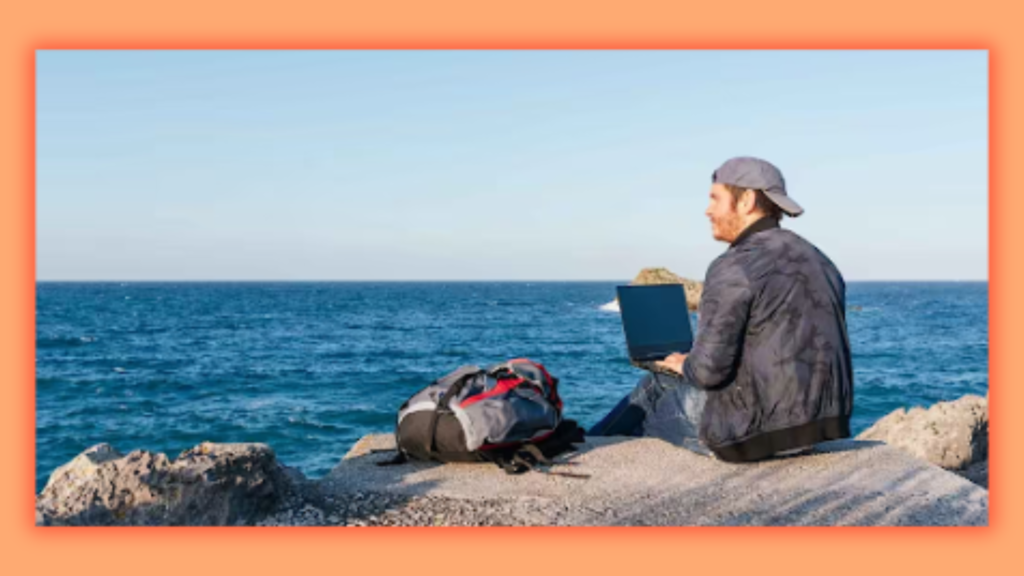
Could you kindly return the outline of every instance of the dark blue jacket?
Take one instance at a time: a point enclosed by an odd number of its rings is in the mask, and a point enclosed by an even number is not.
[[[853,405],[853,378],[850,348],[845,319],[845,282],[834,264],[812,244],[767,218],[750,225],[708,269],[699,310],[699,327],[695,342],[683,366],[688,381],[707,390],[707,400],[701,422],[700,437],[717,456],[726,461],[750,461],[765,458],[777,452],[850,436],[849,421]]]

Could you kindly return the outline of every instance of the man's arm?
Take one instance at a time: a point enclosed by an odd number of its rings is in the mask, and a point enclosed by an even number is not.
[[[681,372],[687,380],[702,388],[713,388],[728,384],[734,380],[741,354],[753,295],[748,278],[739,267],[717,260],[709,269],[700,304],[699,330],[692,350],[683,359]]]

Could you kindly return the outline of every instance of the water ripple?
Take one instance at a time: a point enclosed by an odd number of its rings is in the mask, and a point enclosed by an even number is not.
[[[38,283],[37,288],[37,490],[55,467],[96,442],[110,442],[121,450],[146,449],[177,453],[201,441],[257,441],[272,444],[281,460],[315,477],[329,470],[361,434],[391,431],[396,408],[420,387],[463,364],[484,365],[522,355],[543,362],[560,380],[568,415],[589,426],[634,386],[641,373],[627,363],[619,316],[600,309],[614,298],[616,282],[546,283],[463,283]],[[896,407],[931,403],[969,393],[985,394],[988,386],[987,283],[849,283],[847,317],[853,349],[856,392],[854,427],[857,432]]]

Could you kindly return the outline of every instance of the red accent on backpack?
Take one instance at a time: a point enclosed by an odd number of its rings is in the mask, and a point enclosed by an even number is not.
[[[551,391],[550,398],[559,410],[560,412],[563,408],[563,403],[557,391],[557,380],[553,377],[550,374],[543,365],[525,358],[517,358],[509,361],[508,364],[517,363],[527,363],[532,365],[539,369],[542,372],[546,379]]]
[[[507,378],[501,380],[492,390],[466,398],[464,401],[460,403],[460,407],[464,408],[482,400],[501,394],[508,392],[521,384],[528,381],[523,378]]]

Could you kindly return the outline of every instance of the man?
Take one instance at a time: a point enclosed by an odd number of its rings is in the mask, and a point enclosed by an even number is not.
[[[688,354],[673,354],[659,364],[672,375],[648,373],[631,393],[589,432],[593,435],[642,435],[658,437],[680,446],[728,461],[743,462],[799,452],[817,443],[850,436],[849,421],[852,410],[852,365],[845,319],[845,283],[839,271],[823,253],[796,233],[778,227],[783,215],[798,217],[804,210],[788,196],[781,172],[771,164],[758,158],[740,157],[728,160],[713,173],[708,210],[714,239],[729,243],[727,251],[713,261],[707,272],[699,312],[699,325],[693,348]]]

